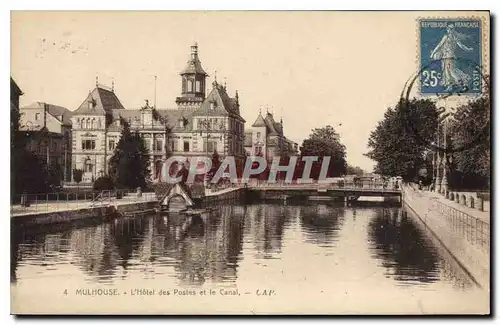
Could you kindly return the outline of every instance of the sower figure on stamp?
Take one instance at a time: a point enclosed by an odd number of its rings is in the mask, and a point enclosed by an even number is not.
[[[470,80],[470,76],[456,67],[455,62],[456,55],[458,50],[456,46],[465,51],[470,52],[474,49],[462,43],[465,39],[470,38],[466,35],[458,32],[454,29],[454,24],[449,24],[446,29],[446,33],[438,44],[430,54],[431,59],[436,60],[442,60],[442,71],[443,73],[441,83],[449,92],[454,86],[466,86]]]

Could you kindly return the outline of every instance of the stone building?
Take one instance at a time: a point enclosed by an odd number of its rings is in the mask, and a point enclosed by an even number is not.
[[[60,173],[61,181],[69,181],[71,177],[71,160],[72,156],[71,151],[72,147],[71,142],[71,118],[72,112],[63,107],[42,102],[36,102],[20,108],[20,130],[23,131],[26,149],[34,153],[43,162]]]
[[[245,142],[244,146],[247,155],[258,155],[263,156],[266,160],[271,161],[276,156],[280,156],[282,152],[291,155],[298,153],[298,145],[284,136],[283,123],[281,118],[279,123],[275,121],[273,114],[267,112],[265,118],[260,111],[250,130],[245,131]]]
[[[206,95],[206,83],[207,73],[203,70],[198,54],[198,45],[191,46],[191,54],[186,66],[181,72],[181,96],[176,98],[177,109],[158,108],[150,105],[148,101],[140,109],[125,109],[115,93],[114,87],[110,88],[97,84],[80,106],[72,115],[73,130],[73,168],[84,170],[82,182],[89,182],[108,172],[110,159],[119,140],[124,123],[129,123],[132,132],[138,131],[150,152],[152,180],[158,181],[167,146],[174,156],[211,156],[216,150],[221,156],[230,155],[236,156],[237,164],[243,166],[245,154],[243,145],[245,120],[241,117],[238,91],[233,98],[228,95],[226,87],[214,80],[210,92]]]

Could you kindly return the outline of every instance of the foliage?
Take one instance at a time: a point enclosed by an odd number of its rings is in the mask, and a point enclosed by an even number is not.
[[[357,175],[361,176],[365,173],[363,169],[357,166],[353,166],[348,164],[346,170],[346,175]]]
[[[94,191],[100,191],[113,190],[114,188],[114,182],[111,176],[109,176],[105,175],[107,176],[102,176],[98,178],[94,181],[93,188]]]
[[[43,161],[39,159],[36,155],[26,149],[26,143],[25,132],[20,130],[20,119],[21,115],[17,107],[11,104],[10,138],[11,148],[11,179],[10,183],[11,191],[11,199],[22,193],[43,193],[48,191],[50,187],[50,180],[48,176],[48,170]]]
[[[23,149],[16,153],[18,161],[22,161],[22,163],[18,164],[15,169],[15,173],[12,174],[12,181],[14,182],[16,191],[17,194],[24,193],[46,193],[49,189],[50,183],[48,177],[47,169],[44,163],[34,154],[26,150]]]
[[[473,100],[462,106],[458,107],[450,124],[450,129],[452,146],[458,148],[471,147],[465,150],[460,150],[453,153],[451,161],[451,169],[450,186],[456,188],[467,188],[482,189],[489,188],[490,172],[491,148],[490,127],[491,129],[490,112],[490,98],[487,96]]]
[[[221,164],[220,157],[220,156],[217,151],[214,151],[211,158],[211,168],[209,172],[207,174],[207,180],[210,181],[211,181]]]
[[[129,188],[146,187],[150,181],[151,173],[150,169],[149,152],[145,145],[144,141],[137,132],[132,135],[128,123],[124,123],[124,125],[121,136],[114,153],[110,160],[110,167],[109,174],[113,179],[117,187]]]
[[[83,174],[83,170],[79,169],[73,169],[73,179],[77,184],[81,182],[82,180]]]
[[[303,141],[301,148],[301,156],[318,156],[320,161],[313,163],[311,171],[311,178],[318,179],[320,173],[323,157],[327,156],[331,156],[327,176],[330,177],[337,177],[344,174],[347,168],[346,155],[346,147],[340,142],[340,138],[338,134],[331,125],[324,126],[326,127],[313,129],[311,135]],[[304,163],[300,162],[300,167],[296,169],[300,177],[302,173]]]
[[[374,131],[371,132],[368,142],[369,152],[365,155],[376,161],[375,172],[387,176],[401,176],[405,181],[415,180],[418,176],[418,171],[423,167],[429,167],[424,156],[430,147],[430,143],[435,137],[438,118],[438,114],[434,103],[429,100],[415,99],[411,100],[402,100],[397,104],[395,108],[388,108],[384,115],[384,117],[377,125]]]

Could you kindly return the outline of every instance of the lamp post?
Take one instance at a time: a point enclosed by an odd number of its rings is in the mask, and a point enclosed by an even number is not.
[[[435,157],[436,157],[435,143],[433,142],[431,143],[432,149],[432,179],[431,183],[435,188],[436,174],[436,161]]]
[[[437,127],[436,138],[436,144],[438,149],[436,149],[436,155],[435,170],[436,168],[435,184],[434,188],[435,192],[440,193],[441,191],[441,154],[439,149],[440,143],[440,127],[439,123]]]
[[[441,182],[441,192],[445,194],[445,196],[448,189],[447,170],[448,166],[447,151],[447,122],[448,120],[446,118],[443,122],[443,146],[444,150],[443,155],[443,174]]]

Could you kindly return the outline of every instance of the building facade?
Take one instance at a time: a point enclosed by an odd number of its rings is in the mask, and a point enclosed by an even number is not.
[[[236,157],[237,164],[243,166],[245,157],[244,142],[244,126],[245,120],[241,117],[238,92],[232,97],[228,95],[226,86],[220,85],[215,79],[212,83],[212,88],[207,96],[206,81],[208,74],[203,70],[198,54],[198,45],[191,46],[191,54],[186,66],[181,72],[181,96],[176,98],[177,107],[173,109],[158,108],[150,105],[148,101],[140,109],[124,109],[113,88],[97,84],[72,116],[72,137],[73,169],[83,169],[83,183],[90,182],[109,172],[109,162],[118,143],[124,123],[128,123],[132,132],[137,131],[144,140],[149,152],[153,182],[158,182],[167,149],[175,156],[211,156],[215,151],[221,156],[231,155]]]
[[[250,130],[245,131],[245,142],[244,146],[247,155],[263,156],[268,161],[272,161],[273,157],[281,156],[283,154],[294,155],[298,153],[298,144],[288,139],[284,135],[283,122],[280,118],[280,122],[276,122],[273,115],[269,112],[267,112],[265,118],[260,111]]]
[[[20,125],[19,129],[23,132],[26,149],[34,154],[44,163],[60,174],[61,181],[69,181],[71,177],[71,164],[72,155],[71,130],[71,118],[72,112],[63,107],[42,102],[35,102],[30,105],[20,108]]]

